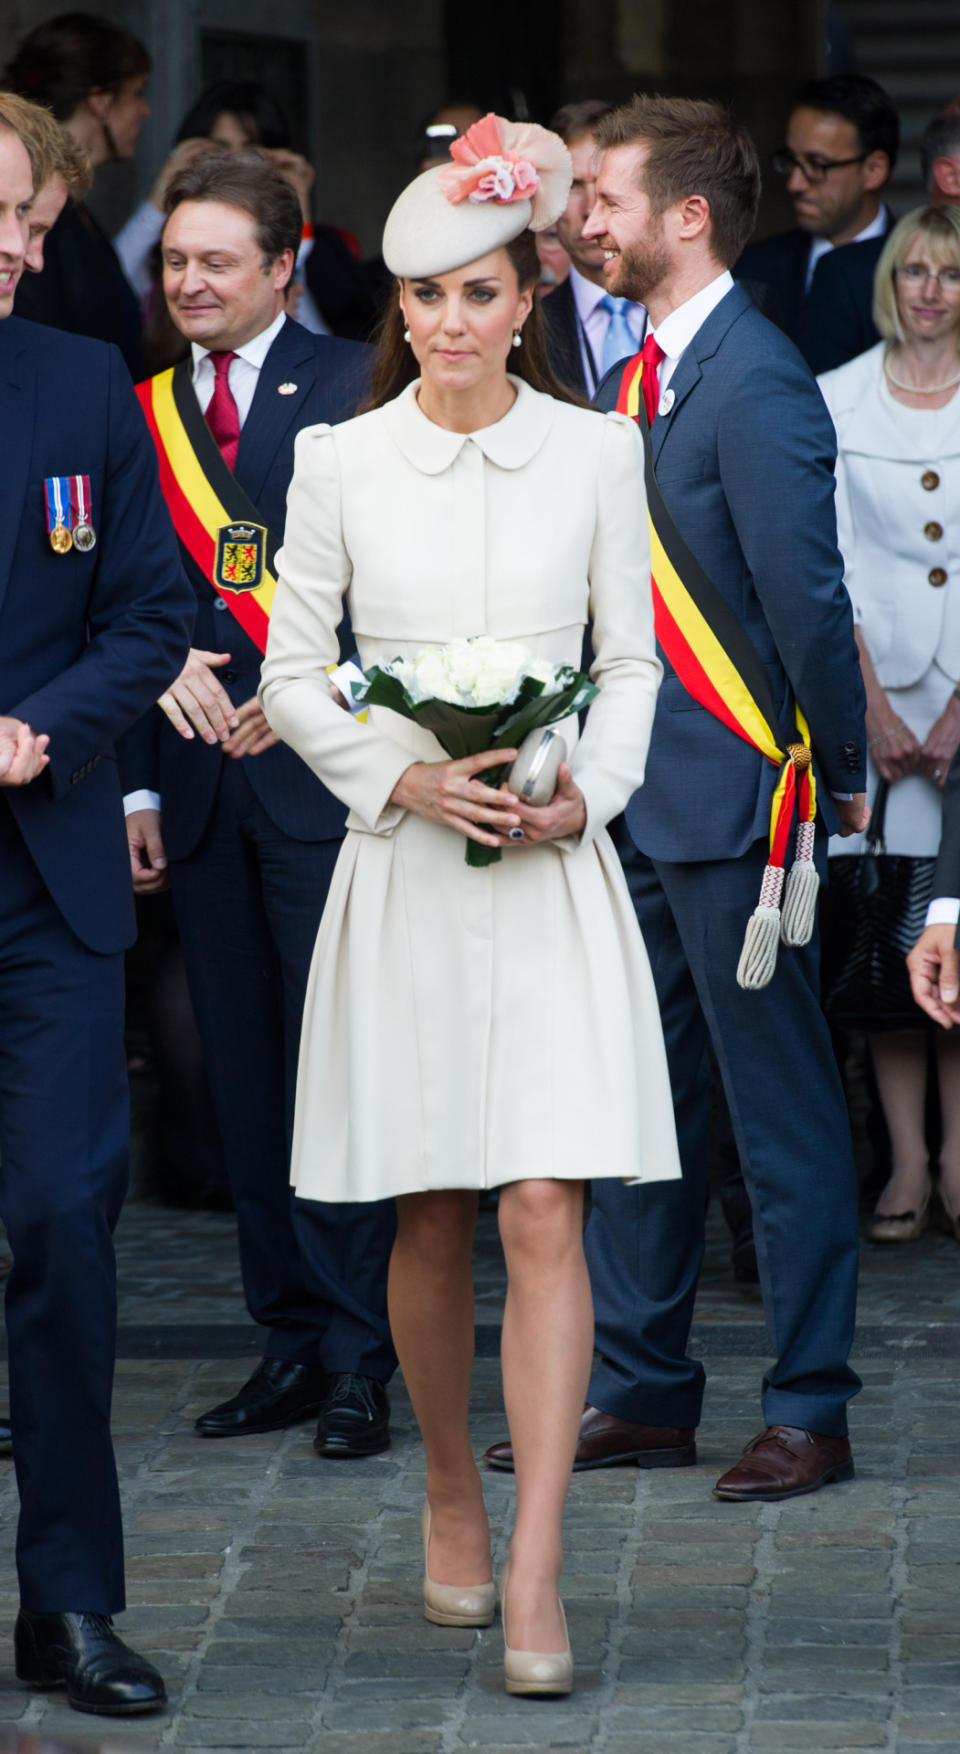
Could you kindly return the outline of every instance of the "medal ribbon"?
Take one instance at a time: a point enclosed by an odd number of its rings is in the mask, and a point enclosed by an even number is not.
[[[742,626],[682,538],[664,502],[655,476],[650,428],[643,396],[644,362],[639,354],[626,363],[620,383],[616,409],[635,420],[643,436],[651,545],[651,575],[656,638],[673,669],[691,697],[781,770],[771,803],[770,863],[782,870],[795,806],[803,823],[813,823],[816,811],[816,784],[809,758],[810,730],[799,706],[794,707],[800,742],[783,749],[766,669]]]
[[[58,525],[70,530],[74,527],[68,477],[50,477],[45,479],[44,484],[48,531],[50,535]],[[69,523],[67,519],[69,513]]]
[[[77,475],[70,478],[71,500],[75,513],[74,528],[85,525],[92,528],[92,520],[90,515],[91,493],[89,476]]]
[[[243,522],[265,522],[224,461],[203,416],[192,385],[189,362],[185,361],[136,387],[158,454],[161,487],[180,541],[202,573],[261,652],[266,649],[270,612],[276,585],[274,568],[279,539],[268,529],[263,582],[256,590],[233,593],[220,587],[215,576],[218,531],[225,525]]]

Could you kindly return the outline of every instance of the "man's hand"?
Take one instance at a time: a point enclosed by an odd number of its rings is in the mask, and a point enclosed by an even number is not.
[[[45,734],[37,734],[27,723],[11,717],[0,717],[0,786],[27,786],[49,765],[49,757],[46,753],[50,738]]]
[[[862,832],[868,825],[871,813],[866,801],[866,794],[854,794],[850,800],[834,800],[840,819],[838,832],[841,837],[847,837]]]
[[[257,755],[276,745],[280,740],[270,727],[257,698],[253,697],[241,705],[237,710],[238,727],[223,745],[223,753],[234,759]]]
[[[173,726],[185,740],[192,740],[197,730],[206,743],[227,742],[239,723],[238,715],[229,697],[215,676],[214,669],[230,663],[230,653],[217,653],[191,648],[186,664],[178,677],[160,697],[158,703]]]
[[[126,818],[126,825],[133,886],[137,894],[155,893],[165,888],[168,882],[167,863],[161,832],[161,813],[155,809],[145,808],[131,812]]]
[[[914,1000],[928,1015],[947,1029],[960,1022],[960,968],[954,942],[957,928],[954,924],[934,924],[926,927],[906,959]]]

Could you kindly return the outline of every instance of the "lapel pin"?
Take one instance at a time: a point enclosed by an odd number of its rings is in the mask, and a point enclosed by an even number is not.
[[[297,384],[292,382],[284,382],[278,386],[278,394],[288,396],[296,393],[298,388]]]
[[[661,416],[665,416],[669,414],[674,404],[675,396],[673,389],[668,387],[664,392],[660,400],[658,412]]]

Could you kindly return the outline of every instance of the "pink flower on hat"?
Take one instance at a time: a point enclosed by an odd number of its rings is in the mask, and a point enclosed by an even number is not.
[[[492,200],[505,204],[531,198],[540,185],[539,173],[531,160],[512,150],[503,137],[506,126],[492,112],[451,143],[450,152],[455,164],[444,169],[437,180],[444,194],[455,205],[467,199],[474,203]]]
[[[539,177],[529,162],[508,156],[484,157],[464,175],[462,171],[452,173],[458,179],[448,196],[455,204],[465,198],[475,203],[492,199],[504,204],[528,198],[539,185]]]

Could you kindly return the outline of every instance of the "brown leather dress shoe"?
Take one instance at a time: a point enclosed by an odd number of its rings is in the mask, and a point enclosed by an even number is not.
[[[854,1478],[854,1467],[848,1438],[825,1435],[799,1428],[777,1425],[766,1429],[748,1445],[741,1459],[716,1483],[715,1495],[722,1499],[741,1501],[777,1501],[813,1492],[825,1485]]]
[[[574,1464],[574,1471],[629,1464],[648,1469],[687,1466],[697,1463],[693,1429],[651,1426],[621,1420],[587,1404],[581,1418],[580,1433]],[[484,1459],[490,1467],[513,1472],[514,1461],[511,1443],[503,1442],[492,1446],[485,1452]]]

